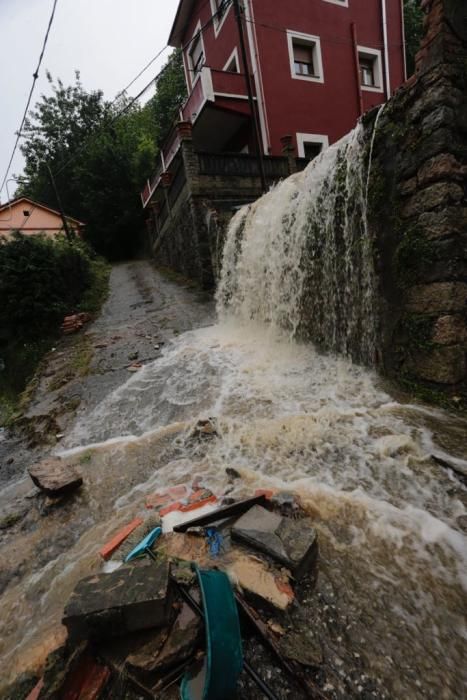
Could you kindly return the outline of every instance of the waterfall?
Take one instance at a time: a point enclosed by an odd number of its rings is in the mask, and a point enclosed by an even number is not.
[[[354,360],[369,365],[374,364],[377,347],[378,321],[373,243],[367,220],[367,192],[368,152],[363,125],[359,124],[352,132],[320,154],[303,172],[292,176],[279,184],[255,203],[239,211],[231,221],[224,249],[222,269],[217,295],[217,306],[220,320],[233,316],[244,322],[254,320],[264,322],[286,333],[289,337],[313,340],[318,346],[350,357]]]

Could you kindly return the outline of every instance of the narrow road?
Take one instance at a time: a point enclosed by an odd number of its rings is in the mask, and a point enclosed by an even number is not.
[[[212,298],[182,280],[172,281],[171,276],[157,271],[149,261],[142,260],[115,265],[111,272],[109,296],[98,319],[77,335],[62,338],[54,349],[47,357],[24,418],[29,434],[29,440],[6,434],[0,434],[0,486],[12,485],[24,475],[27,466],[44,456],[69,429],[77,414],[81,415],[94,407],[107,395],[128,379],[130,365],[147,363],[157,358],[166,344],[180,333],[194,328],[212,324],[214,317],[214,304]],[[12,492],[8,490],[8,501],[11,507]],[[21,494],[30,481],[26,478]],[[0,519],[2,506],[2,497],[0,493]]]

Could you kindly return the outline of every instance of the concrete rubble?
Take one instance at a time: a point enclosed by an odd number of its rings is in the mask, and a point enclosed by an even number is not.
[[[307,690],[306,667],[319,665],[319,648],[305,652],[300,646],[300,632],[294,637],[283,627],[283,616],[290,607],[297,604],[297,592],[302,580],[310,580],[316,575],[317,534],[304,514],[297,516],[299,501],[292,493],[260,492],[242,502],[216,496],[198,479],[192,484],[179,484],[145,496],[135,510],[133,519],[109,535],[108,542],[96,542],[96,555],[102,563],[102,572],[79,580],[65,608],[62,621],[69,634],[62,653],[71,665],[60,682],[62,688],[69,687],[76,672],[75,657],[84,644],[87,650],[84,665],[96,689],[93,698],[112,697],[113,688],[123,677],[130,697],[165,697],[164,690],[180,682],[187,669],[202,661],[207,631],[199,611],[203,606],[193,565],[206,569],[220,569],[228,575],[236,596],[242,636],[258,635],[259,643],[266,646],[286,673],[292,694],[300,685]],[[143,557],[124,564],[126,554],[159,524],[163,530]],[[50,697],[45,674],[35,689],[38,700]]]

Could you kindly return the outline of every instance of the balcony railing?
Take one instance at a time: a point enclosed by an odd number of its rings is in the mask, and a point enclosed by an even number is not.
[[[246,99],[247,95],[244,74],[216,70],[212,70],[205,65],[201,70],[198,78],[190,94],[181,109],[182,120],[195,124],[206,102],[215,102],[216,98],[241,98]],[[162,172],[168,169],[180,147],[180,137],[176,127],[174,126],[163,146],[154,174],[147,181],[141,195],[143,207],[146,207],[160,182]]]

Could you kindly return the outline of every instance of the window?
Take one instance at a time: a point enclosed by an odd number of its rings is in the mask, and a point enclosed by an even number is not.
[[[23,214],[25,217],[29,217],[30,215],[30,211],[28,210],[23,210]]]
[[[320,39],[317,37],[287,30],[287,34],[289,55],[292,78],[317,82],[324,82],[321,53]]]
[[[379,50],[362,47],[358,47],[358,55],[360,79],[360,83],[362,90],[381,92],[383,91],[382,70],[381,53]]]
[[[324,150],[329,144],[329,140],[327,135],[317,134],[297,133],[297,150],[299,158],[307,158],[308,160],[312,160]]]
[[[210,0],[211,7],[211,11],[213,18],[213,23],[215,36],[217,37],[228,13],[228,11],[231,5],[231,0]]]
[[[204,53],[201,35],[202,34],[198,33],[195,38],[192,42],[191,47],[189,51],[190,62],[193,73],[192,79],[199,73],[204,63]]]
[[[239,65],[238,54],[238,50],[236,47],[229,57],[224,67],[223,66],[223,71],[228,72],[240,73]]]

